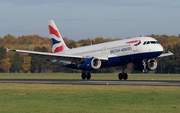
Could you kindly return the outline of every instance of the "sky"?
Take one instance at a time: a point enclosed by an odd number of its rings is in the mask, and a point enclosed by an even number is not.
[[[32,35],[37,34],[44,37],[48,37],[48,20],[54,20],[62,36],[74,40],[100,37],[107,38],[121,38],[134,37],[142,35],[158,34],[159,35],[165,34],[170,35],[174,35],[178,36],[180,33],[180,0],[0,0],[0,37],[10,34],[17,37],[24,35]]]

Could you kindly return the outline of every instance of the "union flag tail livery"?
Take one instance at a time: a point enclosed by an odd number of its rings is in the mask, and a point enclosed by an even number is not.
[[[64,41],[59,31],[58,30],[58,29],[55,24],[53,20],[49,20],[48,29],[49,27],[49,32],[51,40],[52,52],[55,53],[61,52],[67,49],[69,49],[64,42]]]

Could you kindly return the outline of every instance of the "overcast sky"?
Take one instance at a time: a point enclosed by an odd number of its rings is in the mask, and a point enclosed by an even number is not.
[[[7,34],[11,34],[15,36],[28,35],[39,34],[37,35],[49,37],[48,33],[47,24],[50,19],[54,20],[63,37],[66,37],[70,39],[77,40],[81,39],[94,38],[100,36],[106,38],[120,38],[135,37],[144,34],[144,35],[155,34],[180,35],[180,0],[0,0],[0,37],[2,37]]]

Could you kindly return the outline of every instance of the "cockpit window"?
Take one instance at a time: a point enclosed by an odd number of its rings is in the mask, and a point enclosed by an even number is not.
[[[156,42],[157,44],[161,44],[157,41]]]
[[[157,41],[145,41],[143,44],[143,45],[154,44],[161,44]]]
[[[156,44],[156,42],[155,41],[151,41],[151,44]]]
[[[146,44],[146,40],[143,44],[144,46]]]

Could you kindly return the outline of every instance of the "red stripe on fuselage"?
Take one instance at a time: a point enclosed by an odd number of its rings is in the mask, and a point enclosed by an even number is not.
[[[63,51],[64,50],[64,46],[63,45],[58,47],[54,50],[54,53]]]
[[[49,26],[49,32],[50,34],[54,34],[56,37],[60,38],[59,32],[53,28],[53,27],[49,25],[48,28]]]
[[[128,44],[140,42],[140,40],[132,40],[134,41],[125,42]]]

